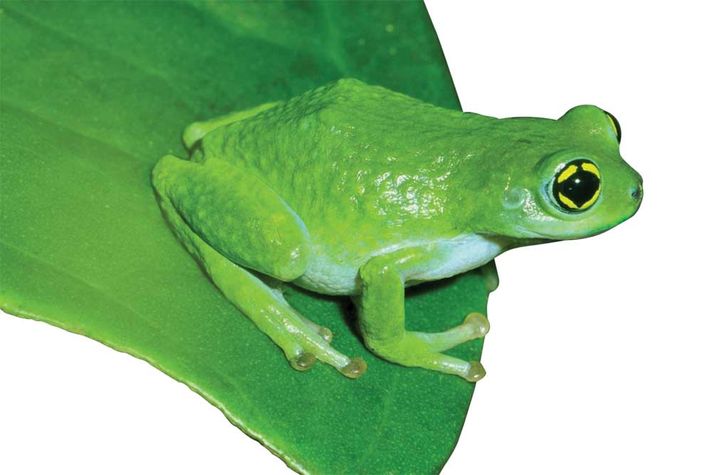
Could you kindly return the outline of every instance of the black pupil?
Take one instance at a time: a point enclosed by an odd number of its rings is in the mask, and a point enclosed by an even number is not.
[[[599,188],[600,184],[599,178],[593,172],[585,170],[582,165],[588,163],[593,166],[592,162],[585,160],[576,160],[568,163],[562,170],[561,174],[572,166],[576,166],[576,171],[565,179],[563,182],[559,183],[559,176],[554,180],[553,191],[554,196],[561,206],[567,209],[571,209],[569,205],[563,202],[560,197],[560,194],[572,201],[578,207],[580,207],[592,199]]]

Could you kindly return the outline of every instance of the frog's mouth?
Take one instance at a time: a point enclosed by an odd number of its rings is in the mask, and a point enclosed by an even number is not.
[[[595,236],[615,227],[632,217],[639,209],[642,199],[642,189],[635,192],[634,201],[632,206],[629,204],[626,209],[621,212],[613,212],[609,210],[602,209],[598,212],[589,216],[574,220],[556,220],[553,222],[542,223],[537,229],[522,229],[522,233],[536,239],[561,240],[567,240],[580,239]]]
[[[559,240],[560,238],[550,235],[531,230],[520,225],[515,227],[516,232],[518,237],[527,240],[550,241]]]

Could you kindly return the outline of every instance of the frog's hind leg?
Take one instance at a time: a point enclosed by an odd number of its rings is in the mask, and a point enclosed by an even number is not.
[[[214,283],[230,301],[281,348],[292,366],[299,370],[309,369],[317,359],[334,367],[351,379],[360,376],[367,368],[361,358],[352,359],[335,350],[329,343],[330,332],[307,320],[292,308],[281,295],[245,267],[249,267],[280,281],[290,281],[300,276],[304,271],[308,254],[308,235],[301,221],[281,198],[258,178],[247,170],[219,161],[191,162],[169,156],[163,158],[154,168],[153,181],[162,209],[173,230],[188,250],[202,265]]]
[[[272,289],[250,272],[231,262],[210,247],[196,240],[203,265],[215,284],[222,292],[240,311],[251,319],[259,329],[281,348],[293,368],[302,371],[307,370],[318,360],[337,368],[342,374],[355,379],[365,372],[366,366],[361,358],[352,359],[335,350],[318,330],[316,324],[306,322],[284,299],[276,298]]]

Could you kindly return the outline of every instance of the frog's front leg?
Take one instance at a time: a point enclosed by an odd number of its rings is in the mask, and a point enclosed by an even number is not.
[[[370,259],[360,270],[362,288],[357,303],[359,310],[359,323],[367,346],[378,355],[390,361],[406,366],[420,367],[445,373],[457,375],[473,382],[482,378],[486,372],[478,361],[465,361],[440,352],[467,341],[485,336],[489,328],[486,318],[480,314],[470,314],[461,325],[440,333],[427,333],[407,331],[405,327],[404,296],[405,283],[409,278],[427,270],[428,263],[433,261],[435,250],[426,246],[404,249]]]
[[[214,283],[230,301],[281,348],[294,368],[300,370],[308,369],[317,360],[330,364],[349,377],[358,377],[366,370],[365,364],[361,358],[351,359],[332,348],[329,343],[332,332],[309,321],[293,309],[277,290],[248,270],[253,269],[280,281],[292,281],[304,272],[308,256],[308,234],[301,220],[279,196],[255,175],[242,166],[209,159],[202,163],[195,163],[167,155],[154,167],[153,182],[164,214],[178,237],[189,251],[201,264]]]

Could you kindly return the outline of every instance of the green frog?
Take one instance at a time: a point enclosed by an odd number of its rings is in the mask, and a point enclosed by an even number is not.
[[[281,283],[290,283],[322,294],[352,296],[358,310],[358,322],[365,346],[378,356],[393,363],[455,375],[474,383],[486,374],[480,363],[451,356],[443,352],[467,341],[484,337],[490,327],[484,315],[475,312],[466,316],[460,325],[435,333],[408,331],[404,309],[404,288],[481,268],[490,292],[498,285],[493,258],[507,250],[526,245],[598,235],[632,216],[639,208],[643,194],[641,177],[619,156],[621,129],[615,117],[596,106],[575,106],[557,120],[538,118],[496,118],[438,107],[390,90],[345,78],[286,101],[274,102],[188,126],[183,136],[190,160],[165,155],[154,168],[152,178],[162,211],[174,232],[224,295],[283,351],[293,368],[304,371],[319,361],[332,366],[349,378],[360,377],[366,370],[364,359],[345,355],[332,346],[332,332],[298,313],[282,296]]]

